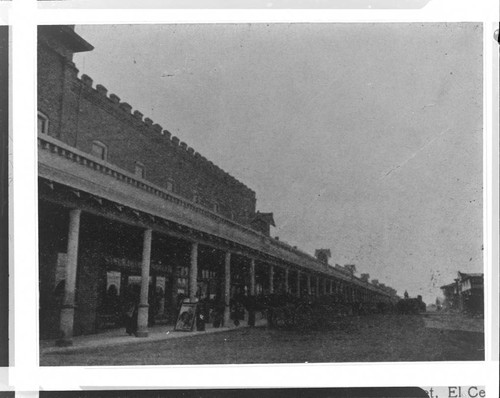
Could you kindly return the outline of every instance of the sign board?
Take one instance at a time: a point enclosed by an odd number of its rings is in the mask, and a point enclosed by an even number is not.
[[[107,274],[107,284],[106,291],[108,291],[110,287],[111,286],[115,286],[118,295],[120,295],[121,279],[121,273],[117,271],[108,271]]]
[[[165,292],[166,281],[165,277],[161,276],[157,276],[156,279],[156,290],[161,289],[162,289],[163,292]]]
[[[128,276],[128,285],[141,285],[142,277],[139,275],[132,275]],[[152,281],[152,277],[150,275],[149,279],[149,283],[153,282]]]
[[[196,311],[197,303],[182,303],[179,312],[174,330],[179,331],[192,331],[193,329],[196,316]]]
[[[128,277],[128,285],[140,285],[141,283],[142,278],[141,276],[131,275],[129,276]]]

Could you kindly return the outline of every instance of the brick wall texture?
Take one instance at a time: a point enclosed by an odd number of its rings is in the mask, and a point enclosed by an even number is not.
[[[78,77],[78,71],[72,61],[72,54],[70,46],[64,38],[64,30],[59,34],[41,27],[39,31],[38,60],[38,110],[48,118],[49,122],[48,134],[83,151],[90,153],[93,142],[98,141],[107,146],[107,161],[134,174],[136,162],[143,164],[145,169],[145,179],[164,188],[173,190],[176,194],[212,209],[216,209],[222,215],[243,224],[249,225],[255,214],[256,197],[254,192],[175,137],[171,137],[170,133],[141,114],[137,111],[132,112],[132,107],[113,94],[108,94],[106,89],[100,85],[93,86],[92,80],[87,76]]]

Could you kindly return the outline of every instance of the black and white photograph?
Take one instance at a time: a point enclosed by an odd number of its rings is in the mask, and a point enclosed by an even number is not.
[[[442,361],[481,361],[485,359],[483,237],[483,29],[481,23],[279,23],[104,25],[42,25],[38,27],[38,209],[40,366],[317,363]]]

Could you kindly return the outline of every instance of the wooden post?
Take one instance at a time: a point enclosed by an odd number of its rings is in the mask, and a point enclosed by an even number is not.
[[[274,292],[274,266],[272,265],[270,265],[269,272],[269,294],[273,294]]]
[[[75,298],[76,281],[78,260],[78,252],[81,210],[79,209],[74,209],[69,212],[68,240],[67,245],[67,260],[65,270],[66,276],[65,280],[63,305],[60,314],[60,324],[61,338],[57,341],[57,345],[64,346],[72,345],[73,330],[74,322]]]
[[[250,259],[250,292],[249,292],[251,296],[255,296],[255,261],[252,257],[252,259]]]
[[[298,269],[297,271],[297,297],[300,297],[301,295],[301,273]]]
[[[140,302],[138,310],[137,337],[148,337],[148,326],[149,304],[148,302],[149,292],[150,259],[151,255],[152,233],[152,229],[145,229],[143,237],[143,251],[142,256],[141,279]]]
[[[191,302],[195,302],[198,285],[198,261],[197,263],[198,255],[198,242],[193,242],[191,246],[190,262],[189,279],[189,298]]]
[[[250,289],[249,293],[252,298],[255,296],[255,261],[252,257],[250,260]],[[254,308],[250,308],[248,312],[248,325],[251,326],[255,326],[255,312]]]
[[[229,326],[230,318],[230,299],[231,277],[230,275],[231,273],[230,265],[231,261],[231,253],[226,251],[225,256],[225,270],[224,293],[224,301],[225,305],[224,310],[224,326]]]

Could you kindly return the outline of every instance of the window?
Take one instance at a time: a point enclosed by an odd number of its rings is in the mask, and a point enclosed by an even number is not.
[[[106,145],[99,141],[94,141],[92,144],[91,150],[91,154],[96,157],[103,160],[107,160],[107,149]]]
[[[135,172],[134,170],[135,175],[141,178],[145,178],[145,166],[141,163],[140,162],[136,162],[135,165]]]
[[[49,126],[49,121],[48,117],[44,114],[42,112],[38,111],[38,115],[37,124],[38,134],[48,134]]]
[[[174,186],[175,188],[174,181],[172,179],[168,179],[166,183],[166,189],[171,192],[174,192]]]
[[[197,191],[194,191],[193,194],[192,201],[196,203],[200,203],[200,199],[199,195]]]

